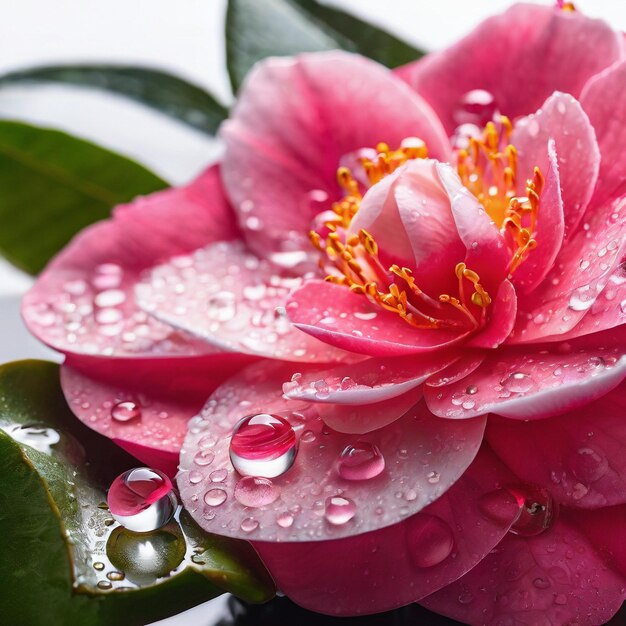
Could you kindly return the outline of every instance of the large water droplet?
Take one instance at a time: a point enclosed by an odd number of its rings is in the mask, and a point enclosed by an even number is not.
[[[159,578],[166,576],[182,562],[186,551],[186,543],[179,529],[174,524],[154,532],[139,535],[120,527],[116,528],[111,534],[107,542],[106,549],[107,555],[113,566],[124,572],[128,580],[140,585],[152,584]]]
[[[113,517],[123,526],[129,530],[136,532],[149,532],[164,526],[171,518],[175,510],[176,502],[172,484],[169,478],[159,470],[143,467],[130,470],[117,477],[111,485],[107,498],[109,509]]]
[[[356,513],[356,505],[351,499],[341,496],[333,496],[326,499],[325,506],[325,513],[326,519],[330,524],[337,525],[343,525],[352,519]]]
[[[344,449],[339,458],[338,469],[339,474],[343,479],[357,481],[371,479],[381,474],[385,467],[385,460],[379,448],[374,444],[364,441],[359,441],[354,444],[349,445]]]
[[[532,389],[535,384],[533,379],[527,374],[520,372],[513,372],[501,381],[502,386],[511,392],[520,393],[526,392]]]
[[[115,421],[123,423],[139,418],[141,415],[141,408],[137,403],[130,401],[126,401],[115,404],[111,409],[111,416]]]
[[[603,476],[607,472],[609,465],[606,456],[593,448],[585,446],[578,449],[574,452],[570,453],[567,458],[567,463],[573,475],[580,481],[588,485],[594,482]]]
[[[280,488],[272,483],[270,479],[254,476],[246,476],[238,481],[234,491],[234,495],[237,501],[244,506],[251,507],[262,507],[270,504],[276,500],[280,494]]]
[[[414,565],[420,568],[428,568],[437,565],[445,560],[451,553],[454,546],[454,537],[448,524],[439,517],[425,513],[419,513],[407,520],[407,547],[410,558]]]
[[[297,441],[295,432],[287,420],[277,415],[265,414],[259,414],[245,417],[235,426],[230,444],[230,458],[234,468],[242,475],[256,476],[271,478],[282,475],[293,465],[297,450]]]
[[[558,512],[558,508],[551,495],[547,490],[537,486],[531,485],[521,485],[507,488],[523,505],[518,518],[512,526],[510,532],[520,536],[529,537],[538,535],[549,529],[554,522]]]
[[[207,491],[204,496],[204,501],[207,505],[214,506],[219,506],[225,502],[227,498],[227,494],[225,490],[220,488],[212,488]]]

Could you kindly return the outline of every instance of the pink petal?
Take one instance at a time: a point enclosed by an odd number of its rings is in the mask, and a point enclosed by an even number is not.
[[[545,185],[539,201],[538,214],[536,228],[537,247],[529,252],[521,264],[515,271],[512,278],[513,284],[524,293],[532,292],[545,278],[552,268],[563,243],[564,231],[564,206],[561,197],[560,180],[554,141],[549,139],[547,163],[542,170],[545,177]]]
[[[296,327],[329,344],[348,351],[375,356],[398,356],[431,351],[444,348],[460,341],[465,336],[443,329],[418,329],[403,321],[399,316],[371,304],[366,297],[352,293],[348,288],[322,281],[309,281],[301,288],[293,292],[287,305],[287,314]]]
[[[455,580],[478,563],[503,537],[519,512],[519,505],[504,492],[498,503],[502,516],[497,520],[483,516],[478,505],[481,496],[492,495],[499,481],[506,480],[507,473],[487,451],[482,451],[458,481],[441,497],[421,512],[396,525],[372,532],[331,542],[275,543],[254,541],[253,545],[272,574],[281,590],[292,600],[308,609],[328,614],[343,615],[369,614],[399,607],[423,597]]]
[[[562,192],[565,233],[566,237],[575,231],[587,207],[597,181],[600,162],[600,153],[596,140],[594,129],[582,107],[571,95],[557,92],[550,96],[537,112],[517,122],[510,141],[518,149],[518,192],[523,195],[523,187],[525,179],[532,178],[534,166],[538,166],[546,176],[550,171],[550,162],[548,146],[550,140],[554,140],[558,159],[558,172]],[[553,212],[558,215],[559,211],[551,209],[555,201],[551,201],[539,211],[539,221],[546,217],[554,220]],[[549,233],[550,226],[546,224],[546,229]]]
[[[600,173],[596,190],[591,205],[600,207],[613,197],[626,194],[626,159],[623,148],[626,141],[626,95],[623,90],[626,79],[626,62],[617,63],[589,81],[581,96],[581,102],[595,130],[601,154]]]
[[[596,508],[611,505],[626,503],[626,459],[624,453],[626,445],[626,432],[624,383],[593,403],[559,417],[522,423],[516,420],[492,418],[489,423],[486,436],[495,453],[515,472],[526,480],[549,489],[556,500],[569,507]]]
[[[430,377],[426,384],[432,387],[438,387],[447,385],[464,378],[479,367],[486,357],[486,353],[482,351],[478,352],[467,351],[455,362],[445,369]]]
[[[362,57],[335,51],[330,53],[307,54],[291,59],[270,59],[257,65],[244,84],[230,120],[223,125],[222,134],[227,146],[223,166],[224,180],[229,196],[240,215],[240,220],[251,248],[261,256],[288,249],[291,241],[297,249],[306,249],[306,234],[319,207],[312,206],[310,192],[324,193],[333,201],[342,196],[336,181],[336,172],[342,157],[364,147],[373,148],[381,141],[397,148],[404,138],[417,135],[425,141],[434,157],[447,158],[449,148],[443,128],[428,105],[383,67]]]
[[[602,21],[589,19],[581,13],[567,13],[554,8],[519,3],[501,15],[489,18],[468,36],[445,50],[429,55],[419,62],[402,69],[400,76],[428,101],[441,118],[449,135],[461,123],[472,122],[482,127],[485,121],[479,115],[476,120],[467,119],[467,113],[463,108],[463,97],[471,91],[480,89],[489,92],[495,100],[493,107],[513,118],[533,112],[556,90],[567,92],[577,97],[590,77],[608,66],[623,55],[623,38]]]
[[[581,626],[598,626],[605,623],[619,608],[624,598],[624,576],[607,567],[607,559],[577,526],[577,514],[567,512],[549,531],[534,537],[520,537],[509,535],[481,562],[462,578],[421,602],[427,608],[472,625],[484,625],[517,624],[521,625],[574,624]],[[604,534],[615,534],[624,545],[625,541],[623,514],[618,520],[610,514],[611,509],[596,512]]]
[[[481,347],[495,349],[505,341],[512,331],[515,324],[517,308],[517,297],[515,288],[509,280],[505,280],[501,284],[495,297],[489,309],[489,319],[485,328],[473,337],[466,345],[469,347]]]
[[[432,374],[444,368],[456,360],[456,356],[449,354],[401,357],[385,359],[367,359],[355,364],[341,364],[325,370],[316,370],[296,375],[292,380],[283,385],[283,392],[288,399],[319,403],[356,405],[380,402],[401,395],[420,385]]]
[[[24,298],[22,308],[24,318],[31,332],[54,349],[74,355],[138,358],[144,356],[181,356],[213,352],[211,348],[149,317],[137,309],[132,293],[134,284],[143,270],[174,255],[183,254],[217,239],[231,239],[237,235],[233,216],[223,194],[217,168],[213,166],[188,186],[156,193],[115,209],[112,219],[97,223],[81,232],[50,264]]]
[[[617,386],[626,375],[626,360],[622,343],[608,347],[577,347],[566,344],[556,345],[551,344],[531,350],[498,350],[487,358],[480,367],[463,379],[443,387],[424,387],[424,395],[430,410],[442,417],[462,419],[490,412],[518,419],[536,419],[562,413],[598,398]]]
[[[152,271],[149,277],[136,286],[138,305],[162,322],[185,331],[221,349],[296,361],[331,361],[342,357],[339,352],[293,327],[282,311],[292,290],[302,285],[303,280],[248,252],[241,241],[216,243],[198,250],[187,256],[174,258]]]
[[[419,511],[442,495],[459,477],[475,456],[481,441],[485,422],[484,418],[460,422],[435,418],[422,408],[414,409],[388,426],[360,437],[338,433],[327,428],[310,404],[282,399],[281,384],[293,374],[294,365],[264,363],[251,366],[217,390],[198,417],[191,420],[181,456],[181,469],[177,481],[185,507],[206,531],[260,541],[321,541],[360,534],[395,524]],[[229,446],[232,429],[242,417],[260,412],[277,413],[289,420],[299,439],[299,448],[293,468],[271,481],[280,489],[280,497],[269,504],[255,508],[242,506],[233,495],[239,477],[229,460]],[[338,472],[339,457],[346,446],[364,442],[377,446],[385,462],[385,470],[374,477],[362,480],[345,480]],[[333,525],[325,520],[325,500],[340,495],[354,502],[355,516],[342,524]],[[208,465],[204,455],[197,459],[208,445],[215,459]],[[223,504],[214,504],[214,489],[222,489]],[[210,479],[217,472],[220,479],[218,484]]]

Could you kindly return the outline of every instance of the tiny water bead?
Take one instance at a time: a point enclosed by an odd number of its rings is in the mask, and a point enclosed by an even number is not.
[[[116,403],[111,409],[111,417],[117,422],[125,423],[137,419],[141,417],[141,408],[137,403],[130,401]]]
[[[245,417],[235,426],[231,439],[229,452],[232,465],[239,474],[246,476],[252,476],[272,478],[282,475],[290,469],[294,462],[297,451],[297,438],[294,430],[286,419],[277,415],[263,413]]]
[[[325,516],[327,521],[333,525],[342,525],[350,521],[356,515],[356,505],[351,499],[341,496],[333,496],[326,499],[325,506]]]
[[[433,567],[443,562],[452,552],[454,545],[454,537],[448,524],[439,517],[425,513],[419,513],[407,521],[407,547],[410,559],[415,566],[422,569]]]
[[[159,470],[143,467],[126,471],[115,479],[109,489],[107,500],[111,514],[122,526],[131,531],[140,533],[153,531],[165,525],[172,517],[176,507],[176,499],[170,479]]]
[[[533,379],[529,375],[522,372],[514,372],[503,379],[501,383],[504,388],[510,392],[519,393],[524,393],[529,391],[534,387],[535,383]]]
[[[556,519],[558,508],[551,495],[546,489],[533,485],[521,485],[507,488],[509,492],[514,495],[522,506],[518,518],[510,529],[511,533],[524,537],[531,537],[541,534],[550,528]]]
[[[234,492],[235,499],[244,506],[251,507],[262,507],[272,503],[280,496],[280,488],[272,483],[270,479],[254,476],[246,476],[237,482]]]
[[[379,448],[374,444],[365,441],[361,441],[347,446],[342,452],[339,458],[338,467],[339,474],[344,480],[359,481],[374,478],[382,473],[385,467],[385,460]]]

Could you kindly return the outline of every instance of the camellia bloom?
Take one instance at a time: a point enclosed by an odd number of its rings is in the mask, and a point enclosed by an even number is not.
[[[221,134],[227,148],[222,162],[187,187],[141,199],[79,235],[50,265],[24,300],[24,318],[38,336],[67,355],[61,378],[70,406],[85,423],[116,440],[144,462],[173,473],[182,444],[177,483],[185,506],[205,530],[251,540],[283,591],[296,602],[315,610],[345,615],[378,612],[415,601],[470,624],[602,624],[621,606],[626,585],[623,386],[626,370],[624,235],[626,231],[626,162],[622,154],[626,125],[626,65],[623,36],[603,23],[569,11],[522,4],[486,22],[459,44],[392,73],[364,58],[337,52],[268,60],[253,69]]]

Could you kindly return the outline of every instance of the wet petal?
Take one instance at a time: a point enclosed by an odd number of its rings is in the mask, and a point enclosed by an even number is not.
[[[244,84],[230,121],[223,124],[222,133],[226,146],[223,168],[225,184],[230,198],[239,211],[241,224],[246,232],[249,245],[261,256],[291,245],[303,250],[311,220],[320,210],[311,204],[310,192],[316,190],[335,200],[342,196],[336,181],[336,172],[343,156],[365,147],[373,148],[381,141],[397,147],[404,138],[417,135],[425,141],[433,157],[446,159],[449,149],[443,128],[428,105],[385,68],[365,58],[336,51],[322,54],[304,54],[292,59],[270,59],[257,65]]]
[[[477,333],[467,344],[468,347],[482,347],[494,349],[501,345],[509,336],[512,331],[515,324],[517,308],[517,298],[516,291],[513,285],[509,280],[505,280],[501,284],[495,297],[489,308],[489,317],[486,327]]]
[[[372,532],[331,542],[278,543],[252,542],[280,588],[293,601],[311,610],[338,615],[368,614],[395,608],[419,599],[448,584],[476,565],[503,537],[519,511],[517,503],[504,493],[499,501],[501,516],[496,520],[485,517],[478,506],[481,497],[493,492],[499,482],[507,479],[507,472],[488,451],[482,451],[458,481],[441,497],[421,512],[396,525]]]
[[[445,329],[419,329],[406,323],[396,314],[374,306],[363,296],[354,294],[344,286],[321,281],[311,281],[291,294],[287,307],[287,313],[292,322],[303,331],[321,340],[344,350],[372,356],[398,356],[432,351],[448,347],[460,341],[464,335],[457,334]]]
[[[472,122],[482,126],[486,120],[468,118],[463,106],[463,96],[474,90],[485,90],[494,97],[493,107],[512,118],[533,113],[556,89],[578,97],[588,79],[623,55],[623,42],[620,34],[614,31],[603,21],[591,19],[578,12],[568,13],[555,8],[526,4],[517,4],[501,15],[489,18],[469,35],[451,47],[428,56],[416,63],[401,69],[400,76],[428,101],[440,117],[450,136],[459,124]]]
[[[282,398],[282,382],[289,378],[294,366],[264,363],[252,366],[217,390],[198,417],[193,419],[181,455],[181,469],[177,481],[184,504],[200,525],[209,532],[259,541],[321,541],[360,534],[395,524],[419,511],[442,495],[462,474],[474,457],[480,444],[485,422],[484,418],[459,422],[435,418],[423,409],[412,410],[388,426],[363,436],[341,434],[328,429],[309,403],[290,401]],[[234,470],[229,457],[231,431],[241,418],[258,412],[279,414],[288,420],[299,438],[299,447],[293,466],[285,473],[271,480],[281,493],[271,504],[252,508],[239,504],[234,491],[240,477]],[[384,471],[364,480],[345,480],[338,469],[339,457],[346,447],[357,443],[375,446],[384,459]],[[339,521],[330,514],[328,499],[334,496],[347,500],[353,516]],[[215,459],[209,464],[195,460],[207,442],[215,444],[211,447]],[[214,498],[214,489],[220,490],[220,498]]]
[[[248,252],[242,242],[220,242],[198,250],[189,255],[172,259],[167,263],[153,270],[148,278],[136,286],[138,305],[161,321],[190,333],[222,349],[295,361],[330,361],[339,358],[339,352],[293,327],[284,313],[284,307],[292,290],[303,284],[303,278],[292,274]]]
[[[491,626],[502,624],[569,624],[594,625],[606,623],[619,608],[624,598],[624,576],[607,567],[607,559],[584,532],[576,526],[577,514],[571,516],[564,514],[551,531],[534,537],[518,537],[510,534],[480,563],[464,577],[421,602],[427,608],[469,624],[487,624]],[[626,539],[623,516],[613,516],[609,508],[597,512],[603,533],[617,535],[623,545]]]
[[[24,318],[31,332],[54,349],[70,354],[99,357],[184,356],[215,352],[212,348],[166,325],[150,318],[136,307],[133,294],[134,285],[143,270],[173,255],[182,254],[218,239],[233,239],[237,233],[232,213],[222,191],[218,170],[215,166],[208,170],[188,186],[156,193],[115,209],[112,219],[97,223],[81,232],[49,265],[23,300],[22,309]]]
[[[491,412],[518,419],[536,419],[562,413],[598,398],[613,389],[626,375],[626,360],[622,344],[615,345],[609,341],[608,346],[577,347],[565,343],[558,345],[547,344],[534,350],[500,350],[489,356],[480,367],[463,379],[446,386],[434,388],[426,386],[424,392],[428,407],[437,415],[450,418],[464,418]]]

